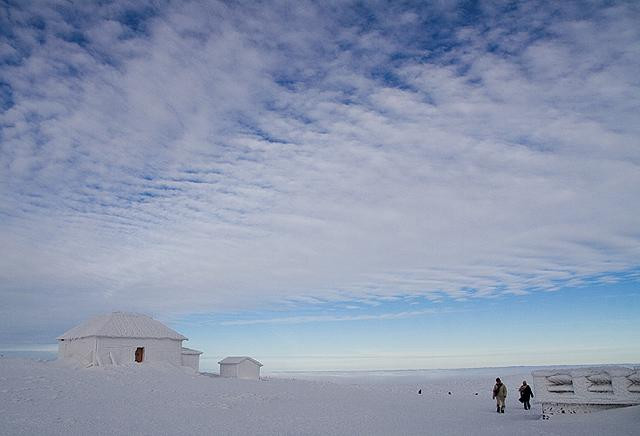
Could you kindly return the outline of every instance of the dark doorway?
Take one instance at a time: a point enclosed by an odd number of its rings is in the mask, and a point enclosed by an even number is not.
[[[138,347],[135,352],[135,362],[143,362],[144,358],[144,347]]]

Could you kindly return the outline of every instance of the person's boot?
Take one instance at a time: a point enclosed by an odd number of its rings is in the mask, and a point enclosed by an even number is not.
[[[501,412],[500,407],[501,406],[497,405],[497,409],[496,412],[499,413]]]
[[[503,413],[504,413],[504,406],[502,406],[500,412]]]

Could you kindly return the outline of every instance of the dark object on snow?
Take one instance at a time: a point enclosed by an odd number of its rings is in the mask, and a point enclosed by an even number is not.
[[[450,392],[449,390],[448,395],[452,395],[451,390]]]
[[[473,395],[477,396],[479,394],[477,392]]]
[[[419,395],[423,394],[422,393],[421,389],[419,389],[418,392]]]
[[[519,401],[524,404],[524,409],[528,411],[531,407],[530,402],[530,398],[534,396],[532,391],[530,387],[524,380],[522,385],[519,389],[520,394],[520,398]]]

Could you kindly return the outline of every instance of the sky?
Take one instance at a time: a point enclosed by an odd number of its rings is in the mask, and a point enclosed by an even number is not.
[[[2,1],[0,8],[0,353],[55,351],[55,337],[91,316],[117,310],[149,314],[189,337],[188,346],[204,351],[202,367],[213,368],[224,355],[252,355],[271,370],[444,368],[512,365],[640,362],[640,5],[634,1],[429,1],[425,2],[279,1]]]

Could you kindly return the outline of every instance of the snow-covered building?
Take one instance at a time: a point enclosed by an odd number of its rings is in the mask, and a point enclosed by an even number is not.
[[[244,356],[233,356],[231,357],[227,357],[218,363],[220,364],[220,377],[227,377],[249,379],[260,379],[260,369],[263,365],[258,361],[250,357]]]
[[[182,347],[182,366],[192,367],[195,371],[199,371],[199,359],[202,352],[200,351],[184,347]]]
[[[182,348],[182,342],[188,338],[146,315],[120,312],[115,312],[95,317],[69,330],[57,338],[59,345],[58,358],[73,360],[91,366],[116,365],[137,362],[164,362],[179,366],[188,366],[198,370],[200,351]]]

